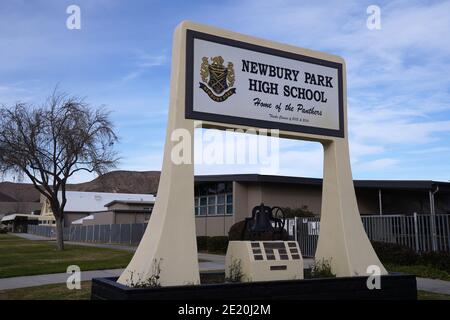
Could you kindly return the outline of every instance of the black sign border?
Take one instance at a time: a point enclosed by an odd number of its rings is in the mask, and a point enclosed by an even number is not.
[[[320,59],[280,50],[266,47],[205,33],[187,29],[186,32],[186,58],[185,91],[185,119],[201,120],[229,124],[242,125],[257,128],[277,129],[285,131],[344,138],[344,121],[343,98],[343,83],[342,64],[335,62]],[[320,65],[337,69],[338,70],[339,100],[339,130],[320,128],[310,126],[296,125],[265,120],[253,119],[195,111],[193,109],[193,91],[194,85],[193,80],[194,76],[193,72],[194,60],[194,39],[199,39],[258,52]]]

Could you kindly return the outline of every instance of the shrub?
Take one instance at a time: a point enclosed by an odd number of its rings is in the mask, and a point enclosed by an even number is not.
[[[225,253],[227,249],[228,245],[228,237],[224,236],[215,236],[213,237],[209,237],[207,241],[207,248],[208,252]]]
[[[232,261],[229,267],[228,273],[229,273],[228,277],[224,280],[227,282],[242,282],[242,280],[244,276],[243,271],[242,273],[241,260],[239,259],[232,259]]]
[[[0,224],[0,234],[4,234],[8,233],[8,228],[4,225]]]
[[[197,245],[198,251],[206,251],[208,249],[207,246],[208,238],[210,237],[204,236],[198,236],[197,239]]]
[[[419,264],[431,266],[450,273],[450,253],[446,252],[425,252],[421,254],[420,255],[418,261]]]
[[[332,273],[331,268],[331,260],[329,261],[325,259],[321,259],[323,260],[315,260],[313,265],[311,268],[311,277],[314,278],[325,278],[336,277],[336,275]]]
[[[309,209],[307,205],[304,205],[300,208],[295,208],[285,207],[281,209],[284,211],[286,218],[304,217],[315,217],[316,215],[311,211]]]
[[[152,268],[152,272],[151,276],[144,280],[139,276],[135,281],[134,277],[135,273],[131,270],[131,275],[129,280],[127,281],[129,286],[133,287],[134,288],[142,288],[159,287],[161,286],[159,281],[160,277],[161,269],[161,263],[162,259],[156,260],[158,259],[154,259],[153,261]]]
[[[430,266],[450,273],[450,253],[446,252],[429,252],[417,253],[413,250],[407,247],[396,244],[389,243],[373,242],[373,246],[378,256],[383,263],[402,265],[417,265]]]
[[[390,263],[395,264],[408,265],[417,263],[419,256],[415,251],[407,247],[396,244],[389,243],[375,242],[371,242],[378,256],[383,263]]]

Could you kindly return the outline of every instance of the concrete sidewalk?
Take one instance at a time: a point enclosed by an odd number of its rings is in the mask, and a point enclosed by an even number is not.
[[[450,295],[450,281],[439,280],[437,279],[421,278],[417,277],[417,284],[418,290],[420,290],[437,293]]]
[[[50,238],[42,236],[32,234],[24,233],[10,233],[13,235],[27,240],[38,241],[54,241],[55,239]]]
[[[0,279],[0,290],[5,290],[37,286],[50,284],[65,283],[70,275],[66,273],[57,273],[53,274],[6,278]],[[81,281],[88,281],[94,278],[119,276],[125,269],[109,269],[105,270],[81,271]],[[224,263],[210,261],[205,262],[200,262],[199,265],[200,271],[205,272],[212,272],[216,271],[219,272],[224,270]],[[198,258],[201,258],[200,254]]]
[[[66,273],[54,273],[56,274],[51,274],[30,276],[16,277],[0,279],[0,290],[5,290],[21,288],[53,284],[61,283],[65,283],[70,275]],[[101,270],[87,271],[81,272],[81,281],[87,281],[92,280],[92,278],[104,277],[108,277],[119,276],[124,269],[110,269],[108,270]]]
[[[65,273],[31,276],[0,279],[0,290],[4,290],[18,288],[44,285],[46,284],[65,283],[69,275]],[[450,281],[439,280],[435,279],[421,278],[417,277],[417,286],[418,290],[450,295]],[[225,263],[225,256],[221,255],[204,253],[199,253],[198,258],[204,262],[199,262],[200,271],[223,271]],[[109,270],[102,270],[86,271],[82,272],[82,281],[86,281],[96,277],[106,277],[119,276],[124,269],[113,269]],[[102,244],[74,242],[66,241],[67,244],[93,247],[115,249],[135,252],[136,247],[130,246],[111,244]],[[22,233],[14,235],[30,240],[43,240],[50,241],[51,239],[35,235]],[[313,263],[313,259],[304,258],[304,268],[310,268]]]

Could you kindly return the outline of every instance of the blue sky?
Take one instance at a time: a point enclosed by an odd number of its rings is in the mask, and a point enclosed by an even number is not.
[[[160,170],[168,106],[171,49],[173,30],[179,22],[186,19],[284,43],[340,55],[346,59],[347,68],[350,152],[354,179],[417,179],[450,180],[450,16],[450,1],[228,1],[202,1],[46,0],[3,0],[0,7],[0,103],[9,104],[19,101],[41,104],[57,83],[63,91],[85,97],[93,106],[106,105],[112,112],[112,117],[121,140],[118,149],[122,158],[119,168],[127,170]],[[322,147],[315,143],[281,140],[279,175],[322,177]],[[254,165],[238,166],[196,165],[196,173],[233,173],[244,172],[267,173],[265,169]],[[76,3],[81,9],[81,30],[67,30],[66,25],[66,7]],[[373,4],[381,7],[381,30],[370,30],[366,27],[367,7]],[[78,175],[72,182],[90,180],[92,176]]]

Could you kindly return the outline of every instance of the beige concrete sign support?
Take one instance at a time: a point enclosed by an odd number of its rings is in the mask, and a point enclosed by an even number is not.
[[[189,132],[191,139],[188,143],[193,147],[194,125],[194,120],[185,119],[184,110],[184,99],[185,41],[183,36],[184,28],[178,27],[174,35],[172,59],[170,103],[162,170],[155,203],[150,220],[144,235],[132,260],[117,282],[128,285],[132,282],[145,281],[155,275],[155,264],[159,263],[160,270],[159,279],[160,284],[164,286],[190,284],[199,284],[199,273],[194,212],[194,179],[193,152],[191,156],[191,163],[175,164],[172,160],[171,153],[180,141],[172,141],[172,135],[176,129],[183,129]]]
[[[325,259],[331,262],[333,272],[338,276],[349,276],[366,275],[368,266],[373,265],[379,266],[382,275],[387,273],[377,256],[367,236],[362,224],[357,204],[351,172],[348,143],[347,139],[338,138],[327,142],[322,142],[324,149],[324,159],[322,201],[320,228],[318,244],[315,259],[319,261]]]
[[[145,281],[155,275],[155,264],[160,266],[159,281],[162,286],[199,283],[194,210],[194,175],[193,164],[176,164],[172,162],[171,153],[177,143],[171,140],[174,129],[183,129],[190,133],[189,145],[193,146],[194,120],[201,120],[204,128],[233,129],[264,128],[279,128],[279,137],[301,140],[317,141],[324,146],[324,173],[320,233],[316,258],[331,261],[332,271],[338,276],[366,275],[368,266],[375,265],[380,267],[381,274],[386,274],[365,233],[358,210],[351,172],[348,143],[345,62],[341,57],[264,40],[190,22],[182,22],[175,31],[173,46],[170,103],[162,172],[153,213],[143,238],[132,260],[117,282],[124,284]],[[318,87],[316,107],[323,103],[324,117],[309,118],[310,127],[289,122],[289,117],[274,123],[263,110],[252,109],[248,101],[255,92],[247,92],[246,77],[255,60],[264,61],[265,65],[273,63],[291,70],[280,83],[280,88],[288,80],[297,81],[301,76],[296,69],[322,74],[322,85],[334,79],[336,85]],[[223,68],[220,63],[228,63],[228,73],[233,73],[233,80],[222,84],[227,90],[222,96],[221,90],[211,91],[210,84],[199,79],[200,68],[194,70],[194,64],[200,65],[203,54],[215,57],[215,68]],[[293,86],[288,92],[298,95],[299,89]],[[188,42],[189,32],[196,41]],[[198,57],[193,53],[195,48],[202,54]],[[305,87],[315,89],[314,85],[309,84]],[[279,99],[291,99],[279,95]],[[190,158],[194,158],[192,147]],[[339,72],[343,73],[337,82]],[[193,70],[188,75],[185,70]],[[203,91],[199,90],[198,80]],[[213,103],[208,97],[216,99]],[[303,85],[298,81],[296,86]],[[335,91],[338,87],[339,96]]]

